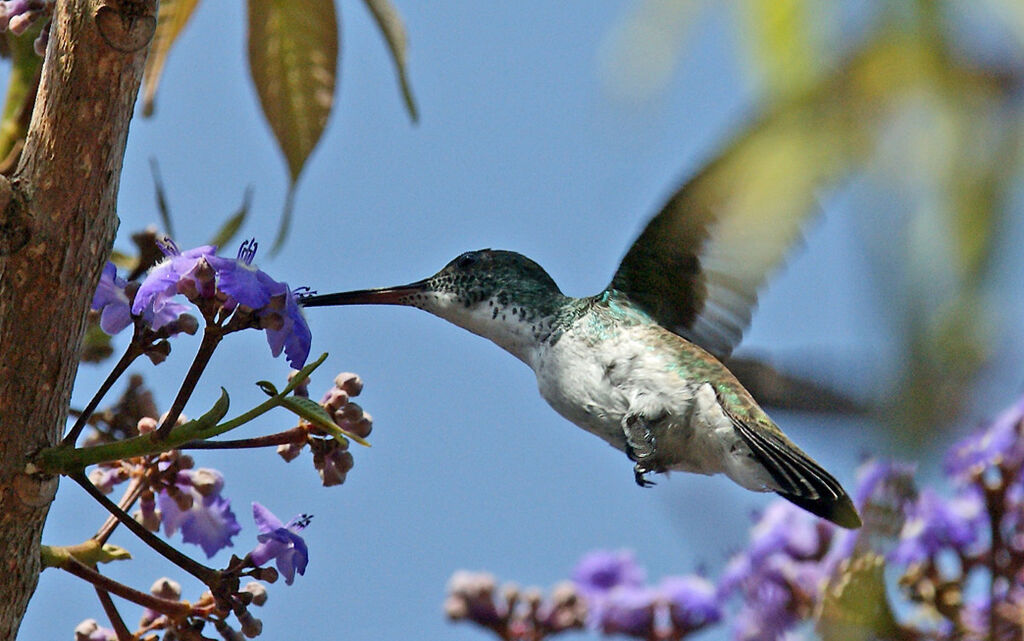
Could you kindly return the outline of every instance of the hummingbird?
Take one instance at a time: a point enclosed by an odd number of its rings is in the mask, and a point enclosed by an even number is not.
[[[697,197],[698,183],[695,179],[678,191],[649,223],[628,251],[608,286],[597,295],[579,298],[564,295],[550,275],[536,262],[514,251],[484,249],[462,253],[434,275],[406,285],[306,296],[299,301],[305,307],[375,304],[417,307],[494,342],[533,369],[541,396],[564,418],[609,443],[632,460],[634,481],[643,488],[652,484],[647,475],[675,470],[708,475],[723,474],[747,490],[777,494],[809,512],[845,528],[858,528],[862,522],[848,494],[836,479],[791,441],[722,362],[741,338],[756,303],[756,290],[800,230],[726,206],[719,192],[715,198]]]

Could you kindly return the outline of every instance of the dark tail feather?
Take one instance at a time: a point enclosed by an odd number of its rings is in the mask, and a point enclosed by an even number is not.
[[[793,444],[765,429],[752,428],[730,415],[734,428],[776,483],[775,492],[803,509],[845,528],[856,529],[863,524],[850,498],[836,479]]]
[[[848,495],[844,493],[837,498],[827,497],[808,498],[779,491],[778,495],[807,511],[847,529],[856,529],[861,527],[862,521]]]

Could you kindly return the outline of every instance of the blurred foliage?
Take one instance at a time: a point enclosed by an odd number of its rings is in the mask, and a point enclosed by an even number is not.
[[[918,445],[925,431],[950,425],[958,416],[975,380],[994,351],[999,300],[991,296],[993,252],[1021,171],[1022,92],[1024,84],[1024,3],[1014,0],[987,0],[971,3],[931,0],[869,0],[859,3],[823,3],[800,0],[734,0],[725,4],[702,0],[642,0],[608,39],[603,71],[610,90],[634,102],[650,99],[667,83],[701,17],[713,10],[728,12],[740,56],[757,89],[764,116],[736,138],[727,151],[735,170],[716,179],[735,203],[746,199],[756,211],[789,220],[808,212],[827,179],[857,176],[865,210],[883,213],[861,216],[866,255],[872,258],[873,285],[900,349],[889,373],[896,388],[879,389],[878,415],[899,442]]]

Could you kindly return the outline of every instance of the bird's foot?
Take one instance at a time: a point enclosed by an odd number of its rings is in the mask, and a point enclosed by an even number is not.
[[[655,438],[650,424],[642,414],[627,414],[622,421],[622,427],[626,442],[626,451],[630,459],[638,463],[655,456],[656,446]]]
[[[643,488],[654,487],[656,483],[646,478],[645,475],[652,471],[638,463],[634,467],[634,478],[637,485]]]

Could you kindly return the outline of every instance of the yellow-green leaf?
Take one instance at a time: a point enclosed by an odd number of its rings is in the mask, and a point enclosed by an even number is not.
[[[144,69],[142,114],[147,117],[153,114],[156,93],[167,57],[173,44],[184,28],[198,4],[199,0],[162,0],[160,3],[157,24]]]
[[[408,44],[406,31],[400,15],[389,0],[364,0],[381,30],[392,56],[396,69],[396,73],[406,107],[413,122],[418,121],[418,112],[412,92],[407,73],[407,60],[406,53]]]
[[[296,182],[308,157],[317,144],[329,118],[333,104],[339,44],[337,19],[333,0],[248,0],[249,23],[248,44],[250,70],[262,108],[287,162],[292,183]]]

